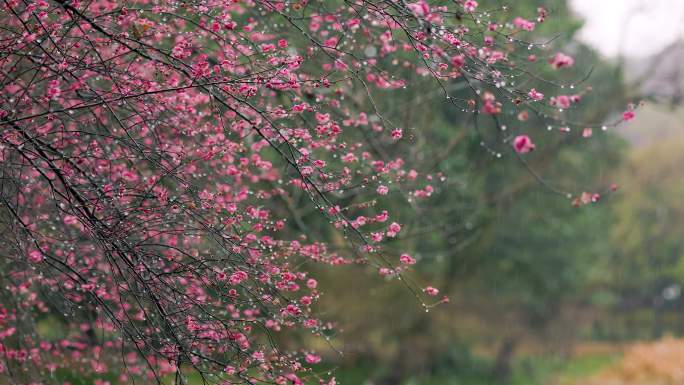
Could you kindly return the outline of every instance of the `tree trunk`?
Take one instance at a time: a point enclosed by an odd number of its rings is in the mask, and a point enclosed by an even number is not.
[[[515,337],[507,337],[500,346],[496,357],[496,361],[491,374],[496,384],[505,385],[509,383],[511,375],[511,362],[514,356],[518,341]]]

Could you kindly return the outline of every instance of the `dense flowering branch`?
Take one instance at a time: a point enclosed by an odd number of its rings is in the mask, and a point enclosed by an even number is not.
[[[0,328],[2,374],[20,383],[49,383],[60,367],[98,375],[116,371],[121,381],[183,382],[191,369],[207,383],[302,383],[320,356],[308,351],[281,351],[273,338],[282,329],[302,329],[328,339],[332,327],[311,310],[319,295],[316,280],[307,273],[308,264],[370,263],[384,276],[399,278],[427,309],[436,303],[425,299],[439,294],[438,288],[414,284],[404,273],[415,261],[409,253],[391,254],[381,244],[403,230],[377,202],[393,188],[412,200],[428,198],[434,191],[430,176],[421,174],[387,151],[405,132],[377,104],[378,92],[411,86],[399,76],[408,69],[426,76],[452,105],[466,113],[491,117],[498,124],[497,115],[522,106],[544,124],[565,129],[586,126],[564,120],[561,112],[580,101],[581,94],[547,96],[525,84],[559,85],[538,76],[540,65],[560,69],[574,65],[571,57],[561,53],[550,55],[547,63],[528,53],[549,43],[530,43],[518,38],[545,20],[546,12],[540,8],[535,21],[510,16],[505,8],[481,11],[476,1],[458,0],[436,5],[398,1],[130,1],[4,0],[0,38],[0,151],[3,277]],[[331,251],[322,240],[300,232],[306,225],[297,213],[295,197],[303,193],[315,210],[346,236],[351,247],[343,253]],[[529,135],[504,136],[505,148],[522,155],[536,148]],[[37,325],[47,320],[63,324],[67,332],[57,340],[46,338]],[[471,91],[471,98],[454,97],[450,85],[461,84]]]

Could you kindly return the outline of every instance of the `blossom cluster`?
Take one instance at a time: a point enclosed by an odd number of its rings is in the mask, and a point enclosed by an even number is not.
[[[4,283],[0,291],[0,374],[22,383],[51,383],[57,370],[78,371],[105,385],[106,373],[114,373],[123,384],[139,380],[159,383],[196,372],[208,382],[225,384],[246,383],[303,384],[309,377],[331,385],[335,378],[320,378],[309,368],[322,360],[319,353],[305,349],[282,351],[273,342],[276,334],[295,329],[327,340],[334,325],[317,317],[318,283],[309,271],[312,264],[335,266],[361,262],[373,266],[382,275],[400,279],[417,261],[408,251],[394,255],[383,246],[388,239],[400,238],[407,231],[382,205],[383,199],[428,199],[438,187],[433,175],[382,151],[405,140],[405,128],[394,125],[377,107],[373,95],[412,85],[395,75],[403,66],[427,77],[456,109],[496,117],[514,105],[544,117],[544,108],[566,107],[573,97],[557,96],[548,100],[536,89],[518,89],[508,79],[524,65],[546,65],[561,71],[575,63],[566,53],[548,53],[548,62],[516,62],[512,57],[529,45],[515,36],[533,31],[547,16],[542,8],[531,18],[483,10],[475,0],[458,0],[447,6],[419,2],[220,0],[196,2],[156,0],[45,0],[29,1],[7,0],[2,7],[0,39],[0,153],[2,222],[6,230],[0,237]],[[312,210],[348,239],[349,250],[333,250],[306,230],[305,210]],[[523,155],[536,148],[530,136],[521,133],[506,139],[508,149]],[[430,302],[440,289],[426,284],[411,289],[426,307],[447,301],[446,297]],[[472,99],[452,98],[443,85],[461,81],[472,90]],[[65,331],[60,338],[46,336],[39,326],[50,320]]]

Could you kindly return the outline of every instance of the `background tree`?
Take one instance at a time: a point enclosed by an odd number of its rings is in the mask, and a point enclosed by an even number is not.
[[[624,143],[600,126],[588,130],[551,123],[551,131],[534,142],[546,141],[521,162],[499,142],[507,131],[529,128],[536,136],[549,128],[534,120],[535,112],[518,107],[500,115],[495,123],[484,113],[474,118],[439,102],[439,92],[414,87],[394,93],[386,107],[402,118],[404,127],[418,127],[426,135],[415,134],[415,144],[402,151],[414,155],[414,164],[423,164],[449,177],[439,185],[431,199],[408,206],[400,202],[389,211],[401,216],[406,231],[389,245],[396,250],[415,250],[420,272],[440,283],[439,288],[450,297],[450,304],[439,309],[439,315],[411,310],[410,305],[400,299],[401,291],[391,291],[350,272],[356,289],[325,303],[325,308],[337,311],[344,327],[345,350],[360,354],[347,357],[348,366],[358,366],[368,361],[384,363],[369,368],[377,380],[391,385],[407,378],[446,373],[445,378],[475,370],[492,376],[492,383],[500,384],[507,381],[518,345],[534,340],[554,353],[568,354],[581,326],[565,309],[591,304],[592,289],[611,266],[606,262],[611,254],[610,225],[612,221],[610,208],[599,206],[577,209],[564,194],[555,194],[554,189],[573,191],[584,188],[602,191],[615,182]],[[578,60],[561,74],[567,83],[563,89],[537,79],[529,85],[547,95],[555,92],[581,94],[580,108],[563,111],[570,121],[598,122],[610,120],[615,110],[627,102],[619,97],[625,93],[619,73],[610,63],[602,62],[595,52],[571,39],[580,24],[570,17],[542,24],[535,32],[545,34],[569,49]],[[467,351],[482,344],[490,347],[494,362],[480,366]],[[540,1],[511,3],[511,13],[533,12]],[[570,14],[564,1],[543,3],[558,14]],[[454,95],[468,97],[469,89],[458,82],[452,88]],[[322,280],[329,291],[339,291],[338,281],[331,277]],[[407,105],[432,106],[432,115],[417,113]],[[359,304],[357,298],[365,292],[374,293],[372,304]],[[559,73],[550,67],[539,75],[550,78]],[[593,83],[606,85],[595,90],[587,85]],[[542,189],[536,176],[549,185]],[[582,81],[590,72],[590,81]]]

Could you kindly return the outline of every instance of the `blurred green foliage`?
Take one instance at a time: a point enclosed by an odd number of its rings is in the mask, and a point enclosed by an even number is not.
[[[448,102],[435,84],[406,72],[419,85],[378,98],[379,108],[409,132],[408,139],[387,156],[400,156],[422,166],[421,172],[442,172],[449,177],[444,183],[435,182],[436,194],[426,201],[409,202],[400,190],[378,205],[391,211],[395,220],[405,224],[405,232],[391,247],[398,253],[409,250],[419,259],[416,282],[436,284],[452,301],[427,313],[403,286],[384,283],[371,269],[349,268],[345,275],[322,273],[322,290],[342,294],[326,298],[320,308],[333,319],[340,320],[341,334],[335,341],[346,354],[343,358],[331,353],[327,358],[340,363],[340,375],[372,361],[366,375],[375,384],[412,384],[428,378],[453,379],[441,383],[515,383],[520,375],[517,356],[554,357],[561,361],[570,355],[577,337],[591,332],[593,316],[615,304],[612,288],[606,283],[613,247],[610,228],[614,220],[612,201],[575,209],[568,198],[551,192],[549,186],[577,194],[605,190],[617,172],[627,146],[614,134],[595,129],[593,138],[585,139],[577,131],[566,134],[547,130],[545,124],[532,125],[523,132],[533,137],[538,149],[524,157],[530,168],[545,181],[542,185],[501,141],[519,129],[518,114],[523,110],[506,104],[498,125],[508,127],[504,133],[488,117],[480,116],[475,129],[472,114],[465,114]],[[548,96],[581,92],[584,98],[578,109],[569,112],[568,121],[603,122],[626,104],[626,93],[619,69],[603,60],[593,51],[572,39],[581,23],[573,17],[565,2],[524,0],[511,5],[510,15],[535,15],[537,6],[545,6],[552,14],[537,32],[557,40],[553,43],[576,58],[576,65],[568,71],[538,74],[542,79],[559,76],[574,87],[560,88],[542,81],[519,87],[539,89]],[[450,90],[454,97],[468,98],[473,96],[456,82]],[[578,82],[591,72],[587,84]]]

